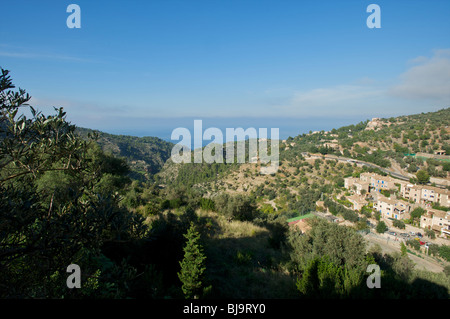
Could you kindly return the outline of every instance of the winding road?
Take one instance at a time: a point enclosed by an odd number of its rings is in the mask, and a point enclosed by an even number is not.
[[[327,155],[317,154],[313,154],[305,152],[308,156],[312,158],[329,159],[334,159],[340,161],[340,162],[353,163],[379,169],[385,173],[393,177],[394,178],[406,181],[410,181],[410,177],[380,166],[375,164],[355,159],[351,158],[341,157],[333,155],[325,154]],[[438,187],[446,188],[448,186],[441,184],[434,183]],[[428,183],[429,186],[432,183]]]

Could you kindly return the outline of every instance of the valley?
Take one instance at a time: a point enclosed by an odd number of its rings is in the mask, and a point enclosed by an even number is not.
[[[7,71],[2,71],[2,91],[7,100],[16,101],[14,106],[3,105],[0,132],[1,169],[0,177],[2,222],[0,228],[1,295],[5,297],[62,298],[176,298],[260,298],[264,299],[321,298],[447,298],[450,287],[450,200],[449,195],[450,109],[386,119],[376,119],[334,129],[300,134],[275,143],[264,139],[263,143],[279,146],[279,162],[276,170],[266,174],[267,163],[248,155],[250,144],[248,140],[243,144],[245,162],[237,161],[237,144],[233,142],[235,161],[175,163],[170,156],[175,145],[158,138],[115,135],[77,127],[67,122],[62,107],[55,115],[45,116],[31,107],[32,117],[28,119],[14,111],[31,98],[23,93],[15,94]],[[85,283],[75,290],[65,288],[65,268],[76,263],[83,274]],[[382,270],[382,289],[368,289],[366,268],[377,264]],[[186,155],[196,156],[194,149]]]

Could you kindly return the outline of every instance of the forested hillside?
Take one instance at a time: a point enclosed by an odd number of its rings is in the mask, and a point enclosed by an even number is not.
[[[383,167],[390,167],[392,159],[403,168],[413,173],[422,168],[426,168],[431,176],[446,177],[450,168],[448,162],[412,156],[412,154],[423,153],[433,155],[438,151],[445,151],[446,155],[450,154],[450,107],[436,112],[431,112],[412,115],[388,118],[378,118],[361,122],[355,125],[351,125],[333,129],[327,132],[323,131],[313,132],[286,139],[284,158],[292,158],[303,152],[326,154],[331,154],[353,158],[373,163]]]
[[[143,181],[149,179],[155,174],[160,171],[164,164],[170,157],[172,148],[174,144],[155,137],[138,137],[122,135],[116,135],[95,131],[96,137],[96,141],[104,152],[113,154],[115,156],[124,158],[130,166],[133,178],[138,179]],[[76,132],[85,138],[90,134],[94,133],[93,129],[77,128]]]

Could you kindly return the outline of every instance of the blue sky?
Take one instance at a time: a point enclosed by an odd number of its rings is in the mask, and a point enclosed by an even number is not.
[[[79,126],[94,128],[113,133],[136,135],[160,135],[166,138],[175,127],[193,125],[193,118],[202,119],[211,126],[224,127],[280,127],[280,137],[292,136],[311,130],[329,129],[371,118],[433,111],[450,106],[450,1],[385,1],[215,0],[81,1],[49,1],[15,0],[2,5],[2,18],[0,22],[0,66],[10,70],[15,83],[33,96],[32,103],[45,112],[51,112],[51,106],[62,106],[68,111],[68,119]],[[81,29],[68,29],[66,7],[73,2],[81,7]],[[372,2],[381,7],[381,29],[368,29],[366,8]]]

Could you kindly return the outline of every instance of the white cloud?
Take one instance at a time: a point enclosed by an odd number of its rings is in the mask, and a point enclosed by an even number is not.
[[[278,105],[272,105],[273,115],[284,113],[294,117],[320,116],[329,117],[361,115],[374,116],[393,116],[399,114],[411,114],[417,112],[432,111],[439,107],[448,107],[450,103],[450,49],[435,50],[432,57],[419,56],[407,62],[408,68],[405,72],[399,75],[397,79],[386,79],[381,82],[368,77],[364,77],[357,79],[351,83],[291,92],[289,98],[283,102],[280,98]],[[393,85],[385,84],[394,81],[398,81]]]
[[[397,97],[411,99],[421,99],[428,100],[433,103],[444,104],[450,103],[450,49],[436,50],[431,58],[426,58],[422,56],[415,58],[411,62],[416,64],[399,76],[400,82],[388,90],[388,94]]]
[[[293,94],[288,104],[280,107],[288,114],[299,117],[316,116],[341,116],[359,114],[371,114],[375,105],[380,102],[380,97],[383,97],[383,90],[373,85],[346,84],[314,89],[306,91],[298,91]]]
[[[305,92],[297,92],[294,96],[292,102],[298,106],[313,107],[321,107],[328,106],[333,104],[352,103],[361,101],[363,99],[375,96],[378,92],[374,89],[355,85],[341,85],[333,87],[315,89]]]

